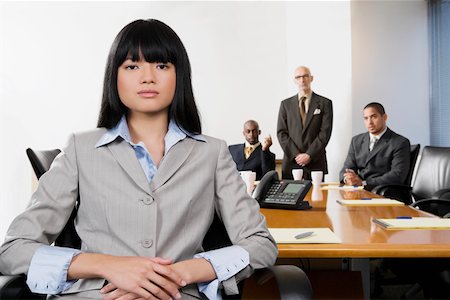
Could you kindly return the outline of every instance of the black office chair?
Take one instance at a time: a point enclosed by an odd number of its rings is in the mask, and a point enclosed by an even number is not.
[[[425,146],[422,152],[421,158],[417,166],[416,175],[414,181],[411,186],[405,185],[384,185],[378,186],[372,190],[373,192],[386,197],[392,197],[400,200],[408,204],[422,199],[435,198],[440,198],[450,197],[450,147],[439,147]]]
[[[257,270],[251,278],[244,281],[239,286],[247,296],[252,293],[251,288],[260,291],[266,289],[278,289],[278,294],[273,298],[290,300],[299,299],[312,299],[312,286],[307,276],[300,268],[290,265],[279,265],[268,268]],[[24,275],[0,275],[0,299],[46,299],[46,295],[36,294],[31,293],[25,281],[26,279]],[[229,245],[232,245],[224,226],[219,217],[215,214],[214,220],[203,241],[203,246],[205,250],[210,250]],[[26,152],[38,179],[49,169],[54,158],[60,153],[59,149],[44,151],[35,151],[29,148]],[[55,242],[55,245],[66,247],[81,248],[81,241],[74,227],[74,221],[78,207],[74,207],[71,217],[63,230]],[[228,296],[224,295],[224,299],[240,299],[240,295],[234,296]],[[246,290],[247,282],[250,287]],[[266,299],[268,294],[264,294]]]
[[[42,175],[49,169],[52,163],[55,158],[61,151],[60,149],[47,150],[39,151],[35,151],[30,148],[26,148],[26,153],[28,157],[37,178],[39,180]]]
[[[408,175],[406,179],[405,184],[410,186],[411,184],[412,178],[414,173],[415,167],[420,150],[420,144],[414,144],[410,146],[410,169],[408,173]]]
[[[373,188],[371,192],[381,195],[385,197],[399,200],[408,204],[413,203],[410,195],[410,189],[406,188],[397,188],[396,189],[397,185],[380,185]],[[420,148],[420,144],[415,144],[410,146],[410,168],[406,179],[404,185],[406,187],[410,187],[415,168],[416,162],[419,154]]]

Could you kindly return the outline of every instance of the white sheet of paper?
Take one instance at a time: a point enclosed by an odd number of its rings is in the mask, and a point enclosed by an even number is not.
[[[327,185],[320,188],[323,190],[362,190],[365,188],[362,186],[351,186],[347,185],[341,186],[331,185]]]
[[[402,206],[406,205],[402,202],[393,199],[381,198],[372,198],[370,199],[364,199],[366,200],[358,199],[341,199],[335,200],[340,204],[346,206]]]
[[[341,243],[341,241],[337,235],[332,231],[328,228],[269,228],[269,231],[274,238],[276,242],[280,244],[287,243],[301,243],[310,244],[319,243],[332,244]],[[314,233],[312,235],[304,238],[298,239],[295,238],[296,235],[306,232],[312,232]]]
[[[389,230],[396,230],[417,229],[429,229],[446,230],[450,230],[450,218],[440,218],[418,217],[414,217],[410,219],[374,219],[373,221]]]

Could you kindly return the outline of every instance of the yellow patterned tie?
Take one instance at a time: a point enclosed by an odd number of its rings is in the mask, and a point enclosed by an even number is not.
[[[247,147],[246,146],[245,153],[245,157],[247,160],[250,156],[253,150],[253,147],[251,146]]]

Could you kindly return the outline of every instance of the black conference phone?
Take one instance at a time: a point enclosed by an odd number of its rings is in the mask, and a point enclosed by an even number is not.
[[[297,210],[301,210],[310,209],[311,207],[308,201],[302,201],[310,189],[312,185],[310,180],[279,180],[277,171],[268,171],[263,177],[253,192],[252,197],[257,200],[262,208],[290,209]]]

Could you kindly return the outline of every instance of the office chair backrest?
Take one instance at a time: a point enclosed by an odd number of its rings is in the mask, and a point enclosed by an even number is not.
[[[438,216],[443,217],[450,213],[450,200],[448,199],[424,199],[417,201],[410,205],[424,211],[431,213]]]
[[[421,158],[418,165],[416,175],[412,186],[412,190],[415,200],[418,200],[432,197],[433,193],[442,189],[450,188],[450,147],[438,147],[426,146],[423,150]]]
[[[48,169],[49,169],[51,164],[56,156],[61,152],[59,149],[39,151],[35,151],[30,148],[28,148],[27,150],[26,148],[26,153],[29,159],[38,180]]]
[[[59,149],[49,150],[36,151],[30,148],[27,148],[26,152],[38,180],[44,173],[48,171],[53,161],[56,157],[61,151]],[[68,247],[80,249],[81,247],[81,240],[76,232],[74,223],[77,211],[77,207],[74,207],[70,217],[64,228],[55,241],[55,245],[63,247]]]
[[[410,146],[410,169],[408,173],[408,175],[405,182],[406,185],[411,186],[411,183],[415,168],[416,163],[420,149],[420,144],[415,144]]]

